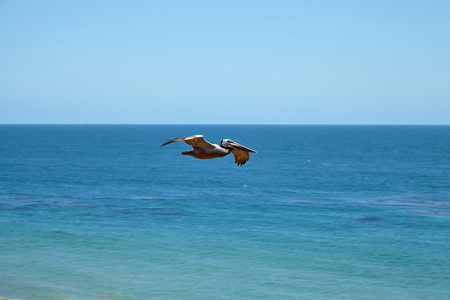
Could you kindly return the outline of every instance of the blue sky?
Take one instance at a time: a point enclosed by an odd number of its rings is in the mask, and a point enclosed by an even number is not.
[[[12,1],[0,0],[0,123],[67,124],[79,123],[120,124],[450,124],[450,0],[413,1],[300,1],[213,1],[81,1]]]

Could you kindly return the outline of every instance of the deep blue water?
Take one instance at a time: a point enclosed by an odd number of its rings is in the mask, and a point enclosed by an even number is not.
[[[0,297],[19,299],[343,299],[450,299],[450,126],[330,126],[114,125],[0,125]],[[200,133],[213,144],[229,138],[258,151],[243,167],[235,166],[233,156],[210,160],[198,160],[178,153],[191,148],[182,142],[159,147],[166,140]]]

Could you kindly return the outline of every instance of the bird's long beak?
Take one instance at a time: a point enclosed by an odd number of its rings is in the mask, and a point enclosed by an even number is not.
[[[258,152],[249,148],[239,144],[235,142],[231,142],[232,147],[235,148],[245,151],[255,153],[256,153]]]

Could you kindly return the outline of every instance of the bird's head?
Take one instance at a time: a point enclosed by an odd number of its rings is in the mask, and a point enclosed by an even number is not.
[[[224,139],[222,140],[221,141],[221,147],[223,148],[230,149],[234,149],[234,148],[245,151],[250,152],[256,153],[256,151],[239,144],[229,139]]]
[[[227,139],[222,139],[220,145],[223,148],[228,148],[226,149],[232,148],[230,144],[232,144],[230,143],[234,141]]]

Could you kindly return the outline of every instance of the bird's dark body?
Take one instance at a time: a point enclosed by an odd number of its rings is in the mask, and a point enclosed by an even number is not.
[[[195,149],[191,151],[181,152],[181,154],[185,155],[189,155],[194,157],[198,159],[211,159],[221,157],[223,157],[231,153],[231,149],[214,149],[214,151],[208,151],[208,149],[198,148]]]

